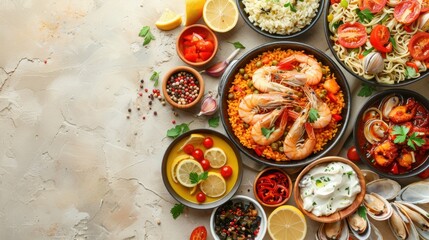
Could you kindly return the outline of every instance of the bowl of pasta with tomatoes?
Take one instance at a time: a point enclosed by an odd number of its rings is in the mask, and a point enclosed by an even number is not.
[[[330,49],[339,63],[355,77],[369,84],[388,87],[403,86],[420,80],[429,75],[429,32],[429,1],[407,0],[402,1],[396,0],[332,0],[326,2],[324,24],[325,35]]]

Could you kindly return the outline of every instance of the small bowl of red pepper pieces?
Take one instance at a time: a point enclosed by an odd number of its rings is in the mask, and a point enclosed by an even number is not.
[[[177,39],[176,45],[176,49],[177,53],[182,60],[189,65],[194,66],[201,66],[209,62],[215,55],[218,49],[218,41],[216,36],[213,31],[208,28],[207,26],[199,24],[194,24],[183,29],[179,35]]]
[[[253,187],[253,192],[256,200],[262,205],[268,207],[277,207],[285,204],[289,199],[291,195],[292,189],[292,183],[291,179],[287,173],[283,169],[272,167],[270,167],[263,170],[256,176]]]

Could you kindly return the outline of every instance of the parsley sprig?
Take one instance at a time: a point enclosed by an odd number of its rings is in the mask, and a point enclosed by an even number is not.
[[[245,46],[239,42],[237,41],[235,42],[228,42],[232,44],[233,44],[236,49],[245,49]]]
[[[274,126],[270,129],[262,127],[261,130],[262,133],[265,137],[266,138],[268,139],[273,132],[275,131],[275,127]]]
[[[208,123],[210,127],[215,128],[217,128],[219,126],[219,122],[220,118],[219,116],[214,116],[216,117],[213,117],[209,119],[208,118]]]
[[[289,2],[285,4],[284,3],[284,7],[289,7],[292,12],[297,12],[297,11],[294,5]]]
[[[367,22],[367,23],[371,22],[374,17],[373,13],[368,9],[360,10],[361,9],[356,9],[356,12],[359,18],[360,22],[364,23]]]
[[[317,110],[318,109],[311,108],[309,111],[309,115],[308,120],[310,123],[314,123],[320,116]]]
[[[207,171],[200,174],[196,173],[197,172],[192,172],[189,174],[189,178],[192,184],[196,184],[203,180],[206,180],[208,177],[208,172]]]
[[[176,219],[183,213],[184,209],[185,206],[181,203],[177,203],[171,208],[170,212],[172,215],[173,219]]]
[[[159,76],[160,72],[158,72],[154,71],[150,78],[151,81],[154,81],[154,87],[157,87],[159,82]]]
[[[174,138],[175,138],[184,133],[190,130],[189,126],[192,122],[192,121],[189,123],[184,123],[177,125],[176,126],[172,128],[167,131],[167,137]]]
[[[361,88],[358,93],[358,96],[363,97],[367,97],[371,96],[374,91],[376,91],[376,88],[373,86],[369,84],[363,83],[362,82]]]
[[[416,150],[416,145],[419,147],[425,144],[425,140],[421,138],[418,137],[418,133],[417,132],[413,132],[409,137],[408,134],[410,130],[408,127],[395,125],[393,128],[393,130],[392,134],[395,135],[394,143],[404,143],[406,140],[407,145],[414,150]]]
[[[151,33],[150,28],[149,26],[145,26],[140,30],[139,35],[139,37],[143,37],[144,39],[143,46],[147,45],[148,44],[153,40],[155,40],[155,38],[153,34]]]
[[[357,211],[359,216],[366,220],[367,218],[366,208],[364,206],[360,206]]]

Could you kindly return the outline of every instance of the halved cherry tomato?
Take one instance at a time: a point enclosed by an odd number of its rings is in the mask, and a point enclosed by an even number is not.
[[[200,161],[199,162],[201,165],[204,171],[208,171],[206,170],[210,169],[210,161],[206,159],[203,159]]]
[[[207,231],[205,227],[203,226],[197,226],[192,232],[190,238],[190,240],[206,240],[207,238]]]
[[[198,148],[196,149],[192,152],[192,156],[197,160],[200,161],[204,158],[204,154],[202,150]]]
[[[197,202],[198,201],[200,203],[206,202],[205,201],[206,199],[206,195],[204,193],[200,192],[196,195]]]
[[[205,137],[203,141],[203,146],[208,149],[212,147],[213,147],[214,143],[213,139],[210,137]]]
[[[373,47],[377,50],[383,53],[387,53],[392,51],[392,44],[393,43],[389,42],[390,34],[389,30],[386,26],[382,25],[376,25],[373,29],[370,35],[370,42]],[[388,44],[387,45],[387,46],[384,45]]]
[[[227,178],[231,176],[233,171],[231,167],[227,165],[225,166],[223,166],[221,170],[221,175],[225,178]]]
[[[395,7],[394,12],[394,18],[399,22],[407,25],[413,22],[417,19],[419,15],[421,10],[421,6],[419,2],[416,0],[404,0],[406,1],[402,1]]]
[[[366,43],[367,38],[366,29],[365,31],[365,26],[358,22],[352,23],[347,22],[341,25],[338,29],[338,40],[341,45],[347,48],[356,48],[361,46]]]
[[[194,146],[191,144],[186,144],[183,148],[183,150],[186,154],[191,155],[192,155],[192,154],[194,150]]]
[[[367,9],[371,11],[371,13],[377,13],[381,11],[386,4],[387,0],[360,0],[359,2],[359,6],[360,10],[362,10]]]
[[[360,161],[360,158],[357,152],[357,150],[355,146],[351,146],[348,150],[347,154],[347,158],[350,160],[355,162],[356,161]]]
[[[413,36],[410,40],[409,44],[408,45],[408,49],[412,57],[417,60],[425,60],[429,58],[429,33],[425,32],[419,32]]]

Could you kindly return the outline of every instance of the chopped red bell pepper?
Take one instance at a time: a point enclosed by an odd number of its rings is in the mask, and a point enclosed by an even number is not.
[[[332,119],[333,117],[334,121],[338,122],[342,120],[342,116],[338,114],[332,114]]]

